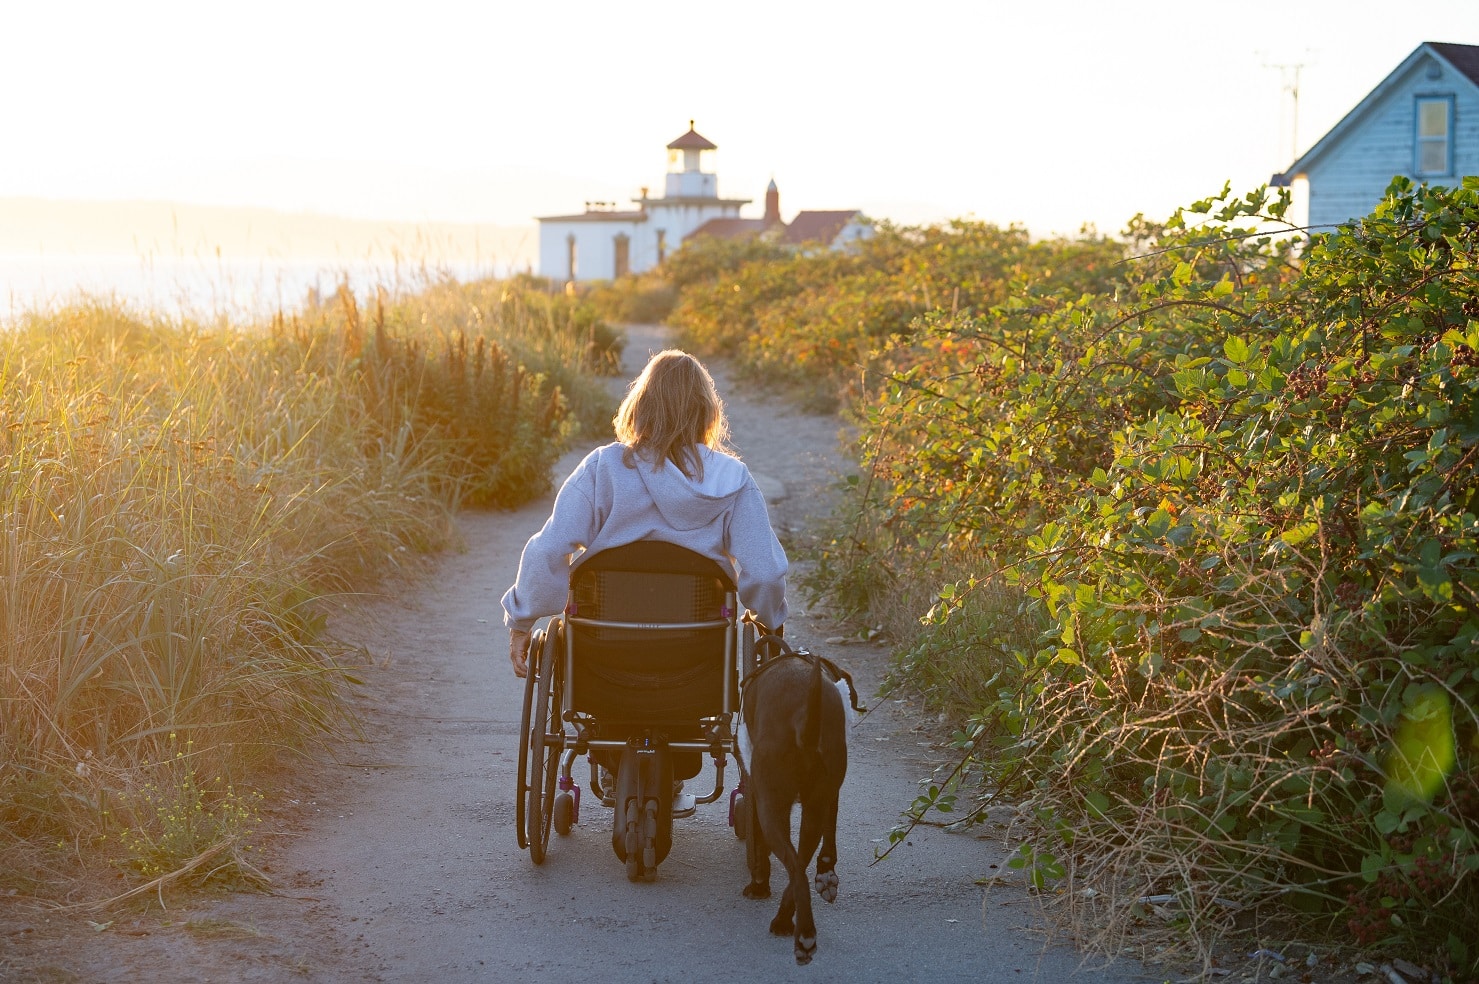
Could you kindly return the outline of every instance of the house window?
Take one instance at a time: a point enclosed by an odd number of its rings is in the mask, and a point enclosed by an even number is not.
[[[1438,175],[1448,175],[1452,173],[1452,128],[1453,100],[1451,96],[1438,97],[1418,97],[1416,104],[1416,152],[1415,174],[1419,176]]]
[[[577,240],[574,233],[567,235],[567,281],[575,281],[577,277]]]
[[[665,231],[663,228],[656,230],[656,240],[657,264],[663,264],[666,254]]]

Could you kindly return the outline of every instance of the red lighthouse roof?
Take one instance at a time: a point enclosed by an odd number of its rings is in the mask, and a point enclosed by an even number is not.
[[[690,119],[690,127],[687,132],[667,145],[668,150],[717,150],[717,145],[697,133],[693,127],[694,121]]]

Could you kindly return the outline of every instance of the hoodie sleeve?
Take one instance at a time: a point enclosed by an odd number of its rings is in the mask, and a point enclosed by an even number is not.
[[[728,533],[729,549],[737,574],[736,585],[742,605],[755,612],[765,625],[775,630],[785,623],[788,611],[785,595],[788,560],[771,526],[767,507],[762,493],[751,478],[737,495]]]
[[[516,581],[503,596],[504,625],[512,629],[528,631],[539,618],[560,612],[567,602],[571,555],[589,544],[596,531],[596,511],[593,503],[592,490],[594,469],[591,458],[587,458],[567,479],[559,491],[551,514],[541,529],[526,544],[521,555]]]

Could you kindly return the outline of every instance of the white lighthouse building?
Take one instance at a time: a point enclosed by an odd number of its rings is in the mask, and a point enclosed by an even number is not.
[[[540,231],[539,274],[555,280],[580,281],[611,279],[630,273],[640,273],[657,265],[699,227],[716,218],[739,218],[739,211],[750,199],[720,199],[716,174],[707,166],[717,146],[694,130],[692,120],[688,131],[667,145],[668,164],[663,197],[651,198],[644,187],[635,209],[618,210],[613,202],[588,202],[582,214],[539,217]]]

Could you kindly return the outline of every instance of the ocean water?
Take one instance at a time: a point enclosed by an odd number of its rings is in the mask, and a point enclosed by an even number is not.
[[[497,263],[474,261],[421,263],[398,260],[343,261],[269,257],[220,258],[64,254],[56,255],[0,255],[0,323],[13,322],[26,311],[44,311],[86,299],[116,300],[141,313],[152,312],[207,321],[249,322],[301,309],[312,296],[329,297],[345,279],[357,295],[364,295],[378,285],[393,292],[409,292],[447,277],[463,281],[506,275]]]

